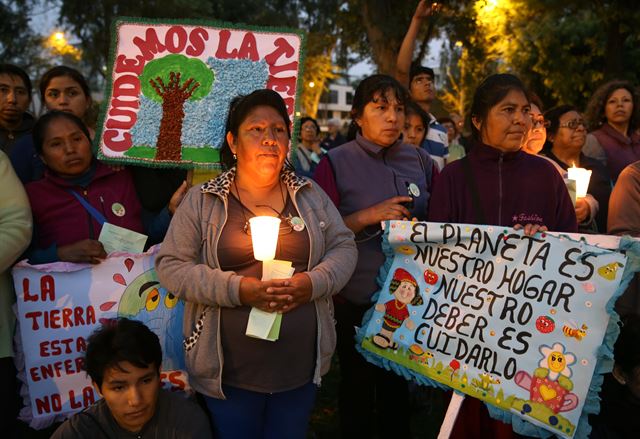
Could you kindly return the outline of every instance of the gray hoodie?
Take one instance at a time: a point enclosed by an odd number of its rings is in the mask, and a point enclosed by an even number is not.
[[[240,307],[239,288],[242,277],[230,271],[224,271],[219,268],[217,244],[227,219],[227,198],[237,170],[233,168],[198,188],[191,189],[176,212],[156,260],[156,270],[161,283],[169,290],[186,301],[183,330],[186,362],[191,385],[196,391],[212,397],[224,399],[221,384],[223,362],[220,335],[220,307]],[[284,170],[281,177],[295,206],[306,225],[310,240],[308,273],[312,284],[312,300],[315,304],[317,319],[317,338],[316,363],[313,382],[319,385],[322,376],[328,371],[336,340],[331,295],[338,293],[351,277],[357,260],[357,252],[352,233],[345,225],[338,211],[322,189],[313,182],[296,176],[293,172]]]

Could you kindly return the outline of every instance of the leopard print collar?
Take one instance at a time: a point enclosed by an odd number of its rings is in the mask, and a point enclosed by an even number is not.
[[[226,200],[230,191],[231,185],[235,178],[237,170],[235,166],[227,171],[224,172],[215,178],[204,183],[201,187],[201,192],[216,195]],[[291,170],[287,169],[283,169],[280,175],[281,179],[290,191],[294,193],[302,187],[311,183],[308,179],[298,176]]]

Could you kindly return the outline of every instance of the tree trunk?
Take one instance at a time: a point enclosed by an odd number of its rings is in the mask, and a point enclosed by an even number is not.
[[[383,29],[374,22],[369,7],[368,1],[362,1],[362,15],[364,26],[366,30],[368,39],[371,46],[372,57],[378,68],[378,73],[385,74],[393,76],[395,72],[397,60],[397,53],[398,47],[394,48],[393,42],[389,40],[388,36],[384,34]]]
[[[623,46],[627,36],[620,31],[620,20],[615,19],[607,24],[607,37],[605,53],[605,60],[604,75],[606,80],[609,80],[623,77],[623,63],[622,59],[623,53]]]
[[[175,89],[178,93],[170,91],[164,95],[162,107],[163,113],[160,125],[159,133],[156,145],[156,160],[177,161],[181,161],[181,136],[184,117],[184,104],[187,98],[183,93],[179,93],[179,89]]]

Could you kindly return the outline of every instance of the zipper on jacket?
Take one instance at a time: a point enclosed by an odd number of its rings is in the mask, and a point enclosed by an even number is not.
[[[499,157],[498,166],[499,188],[499,211],[498,224],[501,225],[505,225],[503,224],[502,223],[502,215],[503,193],[502,170],[503,159],[505,154],[501,152]]]
[[[321,321],[318,306],[314,303],[314,308],[316,316],[317,333],[316,340],[316,363],[314,369],[314,374],[312,382],[320,387],[322,378],[321,375],[321,351],[320,347],[321,343]],[[309,258],[307,266],[307,271],[311,271],[311,256],[313,253],[313,238],[311,235],[310,228],[307,224],[307,228],[309,235]],[[296,197],[298,190],[301,188],[299,187],[294,189],[290,195],[292,203],[297,213],[302,217],[297,204]],[[321,230],[321,234],[325,231]]]

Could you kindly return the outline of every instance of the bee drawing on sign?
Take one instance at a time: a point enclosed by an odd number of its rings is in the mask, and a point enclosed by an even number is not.
[[[566,324],[562,326],[562,331],[566,337],[570,338],[574,338],[580,342],[587,334],[588,327],[583,323],[579,329],[578,326],[575,322],[571,322],[571,324]]]

